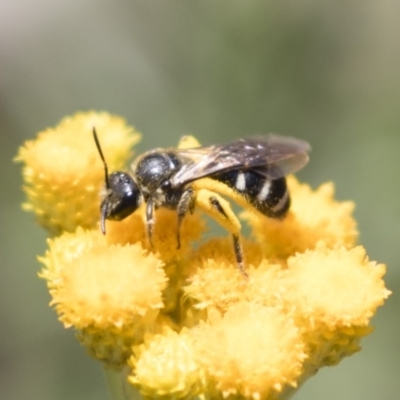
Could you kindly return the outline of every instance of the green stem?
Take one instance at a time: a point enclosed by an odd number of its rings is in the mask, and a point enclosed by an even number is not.
[[[127,373],[125,369],[116,369],[108,368],[104,367],[105,378],[108,390],[110,400],[142,400],[140,393],[127,382]]]

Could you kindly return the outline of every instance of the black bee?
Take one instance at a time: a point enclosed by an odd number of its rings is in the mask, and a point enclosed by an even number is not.
[[[143,201],[146,205],[146,220],[149,241],[152,245],[152,234],[155,221],[154,210],[163,207],[177,211],[177,244],[180,248],[180,226],[185,215],[188,211],[192,212],[197,204],[195,182],[202,178],[210,178],[226,185],[262,214],[272,218],[284,218],[290,206],[290,198],[286,183],[285,176],[302,168],[308,161],[309,144],[301,140],[274,135],[268,135],[237,140],[224,144],[186,149],[156,149],[140,155],[133,163],[131,173],[117,171],[109,174],[95,129],[93,129],[94,138],[105,168],[105,193],[101,203],[101,230],[105,234],[105,219],[122,220],[136,210]],[[240,269],[245,275],[242,251],[236,226],[232,213],[222,206],[217,193],[208,197],[208,203],[199,205],[205,210],[213,210],[218,219],[227,223],[233,236],[235,256]]]

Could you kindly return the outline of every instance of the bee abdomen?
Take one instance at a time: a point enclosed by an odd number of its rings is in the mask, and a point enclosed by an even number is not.
[[[260,174],[253,170],[234,170],[221,173],[211,178],[222,182],[244,196],[249,203],[256,209],[263,214],[272,218],[283,218],[286,214],[290,206],[290,198],[285,177],[272,180]]]

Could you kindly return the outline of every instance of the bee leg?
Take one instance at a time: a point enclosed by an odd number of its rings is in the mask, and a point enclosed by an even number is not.
[[[237,234],[232,234],[234,247],[234,250],[237,262],[241,273],[247,276],[247,274],[244,269],[243,254],[242,248],[240,242],[240,236]],[[224,209],[221,205],[219,201],[216,196],[211,196],[209,199],[210,203],[224,218],[228,218],[228,216]]]
[[[181,245],[180,236],[180,232],[183,219],[189,209],[189,211],[191,214],[194,212],[195,200],[195,195],[194,191],[191,187],[187,187],[189,188],[185,189],[181,197],[177,206],[177,214],[178,218],[177,229],[177,249],[180,249]]]
[[[227,201],[216,193],[206,189],[199,189],[195,198],[196,202],[196,205],[213,218],[232,234],[235,257],[240,271],[245,276],[247,276],[244,265],[244,260],[242,248],[240,241],[240,234],[241,226],[228,201]]]
[[[149,199],[146,206],[146,219],[147,235],[149,242],[151,248],[153,248],[153,239],[152,241],[153,234],[153,230],[155,222],[154,213],[154,205],[152,199]]]
[[[242,274],[246,277],[248,277],[248,274],[246,273],[244,264],[242,246],[241,248],[240,240],[240,236],[238,235],[233,234],[232,236],[233,240],[235,254],[237,263],[238,263],[239,269]]]

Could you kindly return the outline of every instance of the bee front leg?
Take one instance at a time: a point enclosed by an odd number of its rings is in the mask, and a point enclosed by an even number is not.
[[[154,204],[152,199],[149,199],[146,205],[146,221],[147,235],[149,242],[151,248],[153,248],[153,239],[152,241],[153,233],[153,229],[155,224],[154,211]]]
[[[192,214],[194,210],[195,202],[195,194],[194,190],[190,187],[189,187],[184,190],[177,206],[177,214],[178,218],[177,227],[177,249],[180,249],[181,245],[180,236],[180,232],[183,219],[188,210]]]

